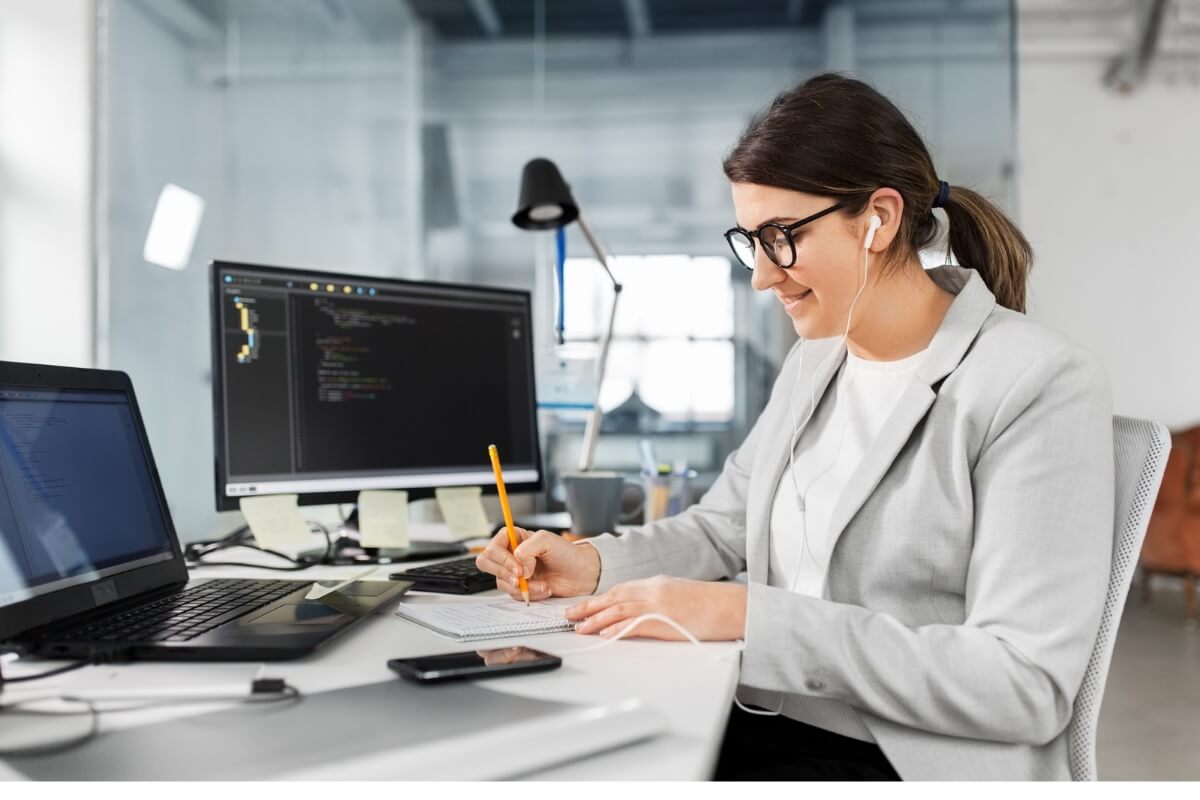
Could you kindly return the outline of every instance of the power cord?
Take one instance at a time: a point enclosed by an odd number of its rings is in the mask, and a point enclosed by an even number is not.
[[[6,684],[21,683],[49,678],[89,666],[105,664],[117,660],[116,652],[92,649],[86,657],[62,667],[49,670],[41,673],[16,677],[6,677],[3,673],[3,662],[0,660],[0,696]],[[0,648],[0,656],[9,653],[22,654],[22,649],[18,647],[10,647],[6,649]]]
[[[26,675],[10,678],[6,678],[3,673],[3,665],[0,663],[0,692],[5,684],[19,683],[37,680],[51,677],[86,667],[99,662],[94,662],[90,660],[83,660],[63,667],[32,675]]]
[[[324,525],[310,520],[308,524],[314,532],[320,532],[325,538],[325,550],[318,559],[302,561],[284,553],[247,542],[250,531],[249,526],[242,526],[221,539],[189,543],[184,549],[184,555],[190,568],[217,566],[239,566],[285,572],[301,571],[317,565],[327,563],[333,553],[334,545],[331,533]],[[210,554],[235,547],[239,547],[258,551],[289,562],[289,566],[275,566],[232,561],[206,562],[202,560]]]
[[[33,757],[56,755],[79,747],[95,739],[100,734],[100,714],[105,713],[119,713],[157,707],[230,701],[237,701],[241,706],[301,700],[303,696],[299,690],[282,679],[258,678],[251,682],[249,695],[194,697],[183,696],[155,698],[134,704],[112,708],[99,708],[93,700],[66,694],[53,698],[41,697],[0,705],[0,717],[6,715],[40,717],[68,717],[86,714],[90,716],[90,727],[82,734],[61,741],[9,749],[0,749],[0,758]],[[54,710],[25,708],[30,704],[55,700],[65,703],[78,703],[84,705],[85,710]],[[59,674],[66,669],[31,677],[47,677],[51,674]],[[86,663],[70,667],[86,666]]]

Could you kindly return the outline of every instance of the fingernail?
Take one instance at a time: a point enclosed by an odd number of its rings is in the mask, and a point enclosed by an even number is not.
[[[584,625],[583,621],[575,624],[574,629],[577,632],[582,632]]]

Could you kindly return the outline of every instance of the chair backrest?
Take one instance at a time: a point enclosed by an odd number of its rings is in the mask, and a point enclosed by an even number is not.
[[[1162,424],[1151,421],[1117,416],[1114,420],[1115,490],[1115,538],[1109,584],[1098,634],[1081,687],[1076,699],[1069,728],[1068,745],[1071,775],[1074,780],[1097,780],[1095,750],[1098,719],[1117,631],[1147,525],[1162,478],[1171,444],[1169,431]]]

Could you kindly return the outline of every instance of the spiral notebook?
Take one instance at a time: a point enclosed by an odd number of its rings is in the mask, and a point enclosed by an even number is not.
[[[421,625],[458,641],[470,641],[566,631],[573,630],[574,624],[564,618],[564,609],[578,601],[570,598],[557,598],[553,600],[532,603],[528,608],[520,601],[494,599],[482,602],[469,602],[401,603],[396,612],[397,616]]]

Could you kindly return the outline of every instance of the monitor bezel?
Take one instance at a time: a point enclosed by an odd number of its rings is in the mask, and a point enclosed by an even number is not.
[[[162,588],[187,583],[188,574],[180,543],[170,512],[131,380],[125,372],[9,362],[0,362],[0,385],[23,387],[44,391],[122,391],[128,400],[172,554],[169,559],[23,600],[0,608],[0,642],[9,641],[26,633],[53,623]]]
[[[253,271],[297,276],[323,283],[329,280],[359,282],[399,288],[410,287],[442,288],[514,296],[522,300],[528,313],[530,329],[527,343],[530,368],[530,389],[534,454],[537,476],[533,481],[506,483],[507,492],[541,492],[545,485],[545,470],[542,461],[540,431],[538,426],[536,381],[534,370],[532,292],[521,289],[470,284],[371,276],[307,267],[292,267],[238,262],[216,259],[209,262],[210,316],[212,358],[213,416],[215,497],[217,511],[238,510],[241,496],[227,496],[224,490],[229,478],[226,469],[227,455],[225,451],[224,380],[220,323],[221,273],[224,269]],[[298,504],[304,506],[355,503],[360,489],[328,492],[298,493]],[[406,487],[409,499],[433,497],[438,486]],[[496,494],[497,490],[493,482],[481,486],[485,494]],[[481,454],[481,465],[487,465]],[[268,496],[264,493],[248,496]]]

